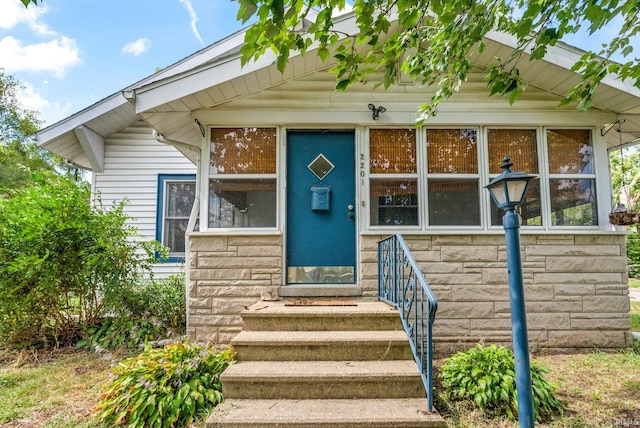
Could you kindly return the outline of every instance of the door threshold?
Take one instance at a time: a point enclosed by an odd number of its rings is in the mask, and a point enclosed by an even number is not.
[[[279,295],[283,297],[345,297],[349,296],[353,297],[362,295],[362,290],[361,286],[354,284],[288,284],[279,288]]]

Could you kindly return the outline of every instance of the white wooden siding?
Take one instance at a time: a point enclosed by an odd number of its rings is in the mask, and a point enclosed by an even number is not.
[[[127,198],[129,202],[125,207],[125,213],[133,218],[133,222],[144,240],[153,240],[156,236],[156,206],[158,174],[195,174],[197,168],[178,151],[173,147],[157,142],[152,135],[152,129],[143,123],[139,122],[106,139],[104,173],[94,174],[93,181],[94,198],[98,192],[105,207],[109,207],[114,202]],[[154,266],[154,274],[160,277],[179,272],[184,267],[177,263],[164,263]]]

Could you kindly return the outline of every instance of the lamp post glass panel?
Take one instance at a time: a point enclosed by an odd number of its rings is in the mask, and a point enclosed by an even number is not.
[[[527,327],[520,246],[520,216],[515,212],[515,208],[523,203],[530,181],[538,177],[524,173],[511,171],[512,164],[509,156],[505,156],[501,167],[505,172],[493,179],[486,187],[489,191],[492,199],[497,206],[506,211],[502,221],[505,232],[509,284],[514,358],[516,377],[516,387],[518,398],[518,418],[520,427],[534,427],[534,415],[531,382]]]

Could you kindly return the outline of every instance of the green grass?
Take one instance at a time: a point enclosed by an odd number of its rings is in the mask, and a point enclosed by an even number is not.
[[[632,288],[640,288],[640,279],[633,278],[629,278],[629,287]]]
[[[631,302],[631,329],[634,331],[640,331],[640,302]]]
[[[5,365],[0,365],[0,426],[33,426],[53,428],[89,428],[101,426],[92,419],[92,411],[108,378],[110,362],[97,355],[74,350],[74,352],[54,356],[24,351],[20,353],[8,353],[1,351]]]

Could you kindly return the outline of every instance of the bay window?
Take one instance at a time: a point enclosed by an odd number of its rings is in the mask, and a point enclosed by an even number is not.
[[[211,129],[210,163],[209,172],[209,205],[208,214],[209,228],[276,227],[277,190],[276,192],[276,128],[217,128]]]

